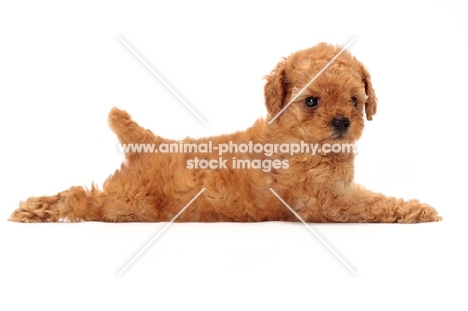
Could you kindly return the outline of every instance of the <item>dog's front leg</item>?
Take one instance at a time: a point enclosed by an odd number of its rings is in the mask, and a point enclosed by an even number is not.
[[[397,198],[384,196],[383,194],[373,192],[355,184],[352,184],[345,189],[341,189],[339,193],[335,192],[323,192],[313,201],[313,205],[299,213],[306,221],[361,223],[411,223],[440,221],[442,219],[434,208],[427,204],[421,203],[417,200],[411,200],[407,201]]]
[[[432,222],[438,221],[442,219],[434,208],[427,204],[421,203],[417,200],[411,200],[407,201],[392,197],[387,197],[379,193],[375,193],[355,184],[351,185],[334,196],[334,200],[319,200],[326,203],[321,206],[321,214],[331,221],[336,222],[358,222],[405,223]]]

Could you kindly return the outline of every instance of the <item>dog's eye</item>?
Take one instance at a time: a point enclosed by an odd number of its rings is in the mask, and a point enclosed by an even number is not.
[[[351,101],[354,106],[357,104],[357,98],[355,97],[351,97]]]
[[[320,100],[319,98],[315,97],[309,97],[305,99],[305,103],[308,108],[313,108],[317,106]]]

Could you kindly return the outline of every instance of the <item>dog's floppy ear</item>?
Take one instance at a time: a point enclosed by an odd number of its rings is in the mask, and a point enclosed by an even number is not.
[[[267,80],[264,88],[265,102],[268,111],[273,117],[283,108],[285,99],[287,94],[287,81],[285,73],[285,60],[280,62],[270,74],[263,77]]]
[[[367,120],[372,120],[373,116],[376,112],[377,108],[377,99],[375,95],[375,92],[372,85],[369,72],[367,71],[365,67],[361,64],[361,73],[363,82],[365,86],[365,90],[368,97],[367,100],[365,104],[365,108],[366,116]]]

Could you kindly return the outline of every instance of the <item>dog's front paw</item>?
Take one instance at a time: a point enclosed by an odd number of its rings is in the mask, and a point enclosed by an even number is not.
[[[430,222],[434,222],[441,221],[442,217],[438,215],[437,210],[431,206],[427,204],[421,204],[418,200],[413,200],[405,203],[406,207],[404,211],[396,222],[405,223],[411,223]]]
[[[433,222],[442,221],[443,217],[439,216],[437,210],[431,206],[426,204],[421,204],[420,212],[419,217],[419,222]]]

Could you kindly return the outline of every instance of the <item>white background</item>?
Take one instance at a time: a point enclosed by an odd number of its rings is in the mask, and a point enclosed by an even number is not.
[[[164,1],[149,3],[137,1],[80,1],[73,5],[60,1],[5,1],[0,4],[0,121],[2,203],[0,207],[0,276],[1,292],[0,309],[25,310],[42,305],[51,310],[113,309],[172,310],[190,309],[223,310],[294,310],[301,309],[419,310],[432,308],[466,309],[466,229],[467,225],[466,100],[468,40],[468,6],[466,1],[394,1],[390,2],[336,1]],[[97,223],[24,225],[5,221],[20,202],[30,196],[50,195],[74,185],[101,184],[121,163],[123,156],[118,152],[116,139],[107,125],[107,113],[114,105],[126,110],[142,125],[167,138],[199,137],[243,130],[266,113],[263,103],[263,75],[268,74],[282,57],[324,41],[343,45],[356,36],[350,50],[370,71],[379,101],[378,114],[366,126],[356,163],[356,181],[373,190],[408,199],[417,198],[436,207],[444,218],[444,222],[413,225],[353,224],[315,224],[311,226],[359,273],[355,277],[301,224],[271,223],[247,224],[174,224],[119,278],[117,273],[129,259],[165,225],[161,223],[145,224],[111,224]],[[121,36],[209,123],[205,126],[182,105],[119,40]]]

